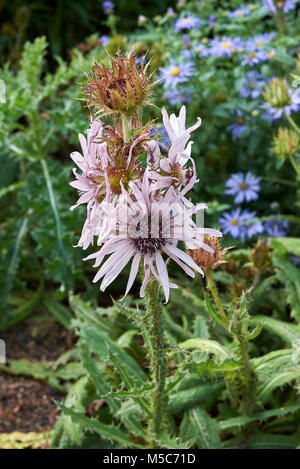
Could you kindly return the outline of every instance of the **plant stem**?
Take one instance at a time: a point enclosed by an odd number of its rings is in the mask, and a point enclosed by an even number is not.
[[[159,437],[164,421],[164,413],[166,401],[164,394],[166,379],[166,347],[164,335],[164,327],[161,307],[159,303],[158,284],[155,279],[151,279],[148,284],[146,291],[146,296],[147,314],[150,318],[150,324],[149,337],[151,344],[151,350],[149,354],[151,359],[150,367],[152,379],[155,386],[151,396],[152,403],[151,407],[152,411],[152,420],[150,425],[150,429],[154,437]]]
[[[226,325],[229,322],[227,316],[223,307],[222,306],[218,293],[216,285],[213,278],[212,271],[211,269],[208,269],[206,273],[207,283],[207,287],[208,289],[211,293],[213,297],[216,304],[218,310]]]
[[[122,115],[122,124],[123,136],[124,142],[128,142],[130,138],[130,124],[126,116]]]
[[[286,118],[290,124],[299,135],[300,135],[300,129],[295,122],[291,116],[285,111],[284,110],[284,114]]]
[[[289,158],[292,165],[297,175],[300,176],[300,169],[298,168],[294,159],[293,156],[290,155]]]

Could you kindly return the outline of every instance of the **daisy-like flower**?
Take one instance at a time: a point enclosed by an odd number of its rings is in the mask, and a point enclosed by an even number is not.
[[[177,33],[181,30],[192,29],[199,29],[203,23],[198,17],[190,16],[188,16],[184,18],[180,18],[175,21],[174,27],[175,33]]]
[[[296,6],[298,2],[298,0],[262,0],[262,4],[270,13],[275,14],[276,14],[277,10],[283,10],[284,13],[287,13],[293,10]]]
[[[227,16],[230,18],[235,19],[243,17],[248,15],[252,13],[251,12],[249,9],[242,5],[241,4],[238,8],[231,12],[229,12]]]
[[[267,52],[264,50],[254,50],[256,49],[250,50],[248,48],[248,52],[246,52],[242,57],[242,61],[241,63],[244,67],[245,65],[252,66],[256,65],[265,61],[269,59]]]
[[[169,137],[171,145],[170,146],[167,158],[161,158],[159,161],[159,167],[154,167],[155,170],[150,172],[149,175],[152,180],[156,181],[153,186],[154,190],[168,188],[171,184],[178,188],[183,185],[183,186],[191,188],[196,181],[196,172],[194,163],[191,157],[191,152],[192,142],[188,143],[191,133],[201,125],[201,120],[199,117],[196,124],[186,129],[186,109],[183,105],[177,118],[174,113],[169,117],[167,112],[163,107],[162,111],[164,127]],[[192,168],[184,168],[185,164],[190,160],[192,164]]]
[[[208,47],[205,46],[201,43],[199,43],[193,48],[194,52],[200,56],[201,57],[208,57],[210,55],[210,51]]]
[[[287,220],[276,219],[276,215],[273,220],[268,220],[268,221],[264,223],[264,231],[271,237],[284,237],[287,235],[289,228],[289,221]],[[278,217],[281,214],[277,214]]]
[[[114,9],[115,6],[113,2],[109,0],[107,0],[103,2],[102,5],[104,12],[107,14],[111,13]]]
[[[210,47],[209,51],[210,55],[220,57],[231,57],[233,53],[234,53],[241,49],[242,47],[242,41],[239,37],[233,38],[228,37],[224,37],[221,39],[211,39],[209,43]]]
[[[205,249],[211,252],[214,251],[202,241],[203,234],[211,234],[215,236],[221,236],[220,231],[202,228],[197,228],[191,216],[196,210],[204,208],[194,206],[187,208],[182,201],[185,191],[176,194],[173,188],[169,188],[165,195],[161,195],[158,199],[154,199],[146,172],[140,185],[131,183],[131,194],[123,190],[118,206],[113,212],[109,210],[109,218],[115,218],[115,234],[111,233],[99,251],[87,257],[86,259],[95,259],[95,267],[101,266],[93,281],[96,282],[102,278],[100,289],[104,291],[114,280],[132,259],[131,268],[125,294],[126,296],[130,290],[138,273],[139,264],[143,262],[144,278],[140,291],[140,297],[144,296],[146,286],[152,275],[162,285],[167,303],[170,287],[174,287],[169,281],[164,255],[173,260],[184,270],[187,275],[194,277],[196,271],[203,275],[203,271],[193,260],[190,256],[177,247],[178,242],[182,241],[189,245]],[[104,258],[108,255],[107,260],[103,263]]]
[[[184,103],[188,103],[192,100],[191,99],[190,93],[187,92],[183,89],[179,90],[166,91],[162,96],[165,100],[166,98],[170,104],[170,105],[174,105]]]
[[[251,51],[257,49],[257,50],[268,44],[272,41],[276,35],[275,31],[270,33],[266,33],[260,34],[255,35],[254,37],[247,40],[245,44],[245,49]]]
[[[225,191],[226,194],[235,196],[234,202],[237,204],[240,204],[245,201],[248,202],[258,199],[258,193],[260,190],[260,178],[255,177],[251,172],[247,172],[245,176],[242,172],[234,174],[226,181],[226,185],[227,189]]]
[[[238,110],[235,111],[235,119],[233,123],[227,127],[227,130],[231,131],[233,139],[234,140],[241,138],[244,133],[248,130],[248,126],[247,123],[248,119],[244,116],[243,115],[242,111],[238,109]]]
[[[224,234],[230,234],[234,239],[239,238],[243,242],[245,241],[246,237],[250,238],[259,233],[263,233],[263,226],[261,222],[254,222],[250,224],[245,224],[245,222],[249,222],[256,218],[256,212],[250,212],[246,210],[242,212],[240,207],[232,211],[231,213],[225,212],[219,220],[221,226]]]
[[[101,36],[100,36],[98,40],[100,44],[104,47],[107,47],[109,43],[109,37],[107,35],[103,35]]]
[[[265,102],[262,106],[266,109],[266,113],[262,117],[271,119],[272,121],[279,119],[286,113],[291,116],[292,111],[296,113],[300,111],[300,101],[299,97],[294,93],[292,89],[288,88],[288,98],[286,102],[278,103],[277,105],[273,105],[269,102]]]
[[[160,77],[164,82],[163,86],[165,89],[169,87],[173,89],[177,87],[178,84],[183,83],[188,81],[193,74],[194,70],[194,64],[190,61],[177,64],[174,59],[170,59],[170,66],[164,68],[160,66]]]
[[[240,91],[240,96],[246,98],[250,97],[254,99],[258,98],[261,94],[264,87],[266,83],[262,75],[259,73],[255,71],[250,71],[248,72],[247,73],[246,78]]]

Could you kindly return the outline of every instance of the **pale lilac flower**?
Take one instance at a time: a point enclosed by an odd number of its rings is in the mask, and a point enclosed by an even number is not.
[[[243,17],[248,15],[252,13],[251,12],[249,9],[242,5],[241,4],[238,8],[231,12],[229,12],[227,16],[230,18],[235,19]]]
[[[255,235],[263,232],[263,225],[259,222],[255,222],[250,224],[245,224],[245,222],[250,221],[256,218],[256,212],[250,212],[246,210],[242,212],[240,208],[236,208],[231,213],[225,212],[219,220],[221,226],[224,234],[230,234],[234,238],[240,238],[244,243],[246,237],[251,238]]]
[[[258,50],[263,46],[270,43],[276,35],[275,31],[270,33],[266,33],[258,34],[251,38],[246,41],[245,45],[245,49],[248,50],[252,51],[254,50]]]
[[[191,133],[201,125],[201,120],[199,117],[196,124],[186,130],[185,124],[186,118],[186,109],[183,105],[177,118],[174,113],[169,117],[166,110],[162,108],[163,119],[164,125],[171,143],[168,153],[168,157],[160,159],[159,166],[154,168],[154,171],[149,171],[149,177],[155,182],[153,186],[153,190],[160,190],[168,188],[172,185],[178,188],[183,185],[186,189],[190,190],[197,180],[196,175],[196,171],[194,162],[191,157],[191,147],[193,142],[188,143]],[[189,160],[192,164],[192,168],[183,168]]]
[[[175,16],[175,12],[173,8],[172,7],[168,7],[167,9],[166,16],[169,18],[171,18]]]
[[[186,48],[187,48],[191,46],[191,41],[187,35],[185,34],[182,35],[183,47]]]
[[[209,41],[210,47],[209,51],[210,55],[220,57],[231,57],[233,53],[234,53],[241,49],[243,44],[241,39],[238,37],[232,38],[228,37],[224,37],[221,39],[212,39]]]
[[[258,98],[261,94],[264,87],[266,83],[262,75],[259,73],[255,71],[250,71],[248,72],[247,73],[246,78],[240,91],[240,96],[246,98],[250,97],[254,99]]]
[[[187,82],[193,74],[194,70],[194,64],[190,61],[177,64],[174,59],[170,59],[170,66],[165,68],[160,67],[160,76],[164,81],[163,87],[166,89],[170,86],[173,90],[177,85],[181,83]]]
[[[201,43],[199,43],[193,48],[194,52],[195,52],[201,56],[202,57],[208,57],[210,55],[210,51],[208,47],[205,46]]]
[[[107,0],[103,2],[102,5],[104,12],[108,14],[109,13],[111,13],[114,9],[115,6],[113,2],[108,0]]]
[[[176,287],[170,284],[166,265],[163,254],[172,259],[190,276],[194,277],[196,271],[203,275],[202,269],[183,251],[177,247],[178,242],[193,243],[194,247],[206,249],[211,253],[211,248],[203,243],[202,238],[203,234],[213,232],[215,236],[221,236],[220,232],[216,230],[202,229],[196,228],[191,216],[198,209],[194,207],[187,209],[182,200],[184,196],[184,191],[176,195],[172,187],[156,201],[153,197],[147,174],[146,172],[141,184],[130,183],[131,195],[122,188],[122,195],[117,208],[113,213],[110,209],[108,215],[111,219],[115,217],[117,230],[109,236],[99,251],[87,257],[86,259],[95,259],[95,267],[100,267],[93,281],[96,282],[102,278],[100,289],[104,291],[116,278],[128,263],[132,260],[130,273],[126,289],[125,296],[128,294],[136,278],[141,261],[144,271],[144,279],[140,291],[140,296],[143,297],[147,284],[152,276],[161,284],[165,295],[166,302],[168,301],[170,287]],[[104,257],[109,256],[103,264]]]
[[[235,140],[239,138],[248,130],[248,126],[247,123],[248,119],[244,116],[243,117],[242,111],[238,109],[235,113],[235,118],[234,123],[228,126],[226,130],[230,130],[232,134],[233,140]]]
[[[236,204],[240,204],[245,201],[248,202],[258,199],[258,192],[260,191],[260,187],[259,183],[261,178],[256,177],[249,171],[245,175],[241,172],[232,175],[226,182],[226,187],[225,194],[232,195],[236,196],[235,197],[234,201]]]
[[[264,223],[264,231],[271,237],[284,237],[286,236],[289,229],[289,221],[287,220],[276,219],[275,215],[273,220],[269,220]],[[278,217],[281,214],[277,214]]]
[[[180,18],[176,20],[174,25],[175,33],[179,32],[180,30],[191,29],[199,29],[203,23],[199,18],[191,16],[189,16],[184,18]]]
[[[97,198],[106,192],[104,177],[104,172],[110,160],[110,156],[108,152],[106,143],[98,143],[97,140],[102,134],[103,127],[101,121],[95,120],[91,123],[91,128],[87,132],[87,141],[82,134],[79,135],[79,139],[81,144],[83,155],[76,151],[71,153],[71,157],[81,171],[81,174],[77,173],[77,168],[72,169],[76,179],[69,184],[80,192],[80,196],[77,202],[71,209],[75,208],[81,204],[88,203],[88,212],[93,204],[97,203]],[[99,179],[101,179],[102,183],[99,183]]]

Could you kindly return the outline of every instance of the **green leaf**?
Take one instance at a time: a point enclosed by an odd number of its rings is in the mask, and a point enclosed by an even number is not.
[[[188,349],[196,349],[201,351],[202,352],[207,352],[212,353],[217,357],[221,359],[231,358],[230,357],[230,352],[223,346],[217,342],[215,341],[203,339],[195,338],[193,338],[179,344],[180,349],[181,348]]]
[[[117,342],[120,347],[123,348],[128,348],[130,345],[134,336],[138,335],[141,333],[137,330],[134,330],[132,329],[125,332],[119,337]]]
[[[210,316],[216,324],[219,324],[223,326],[223,327],[227,327],[227,325],[222,317],[217,310],[215,310],[212,304],[208,295],[206,293],[205,295],[205,302],[207,311]]]
[[[272,332],[280,337],[289,344],[293,344],[294,341],[300,339],[300,326],[292,324],[269,317],[268,316],[258,315],[250,319],[250,323],[255,325],[261,323],[264,328]]]
[[[282,238],[273,238],[271,241],[272,245],[275,249],[280,247],[284,249],[286,252],[295,254],[295,255],[300,257],[300,239],[298,238],[280,237]]]
[[[194,437],[197,445],[199,449],[221,449],[221,443],[219,435],[220,429],[216,420],[210,417],[204,409],[197,407],[188,410],[188,415],[189,421],[193,429],[194,433]]]
[[[287,295],[287,299],[291,306],[291,314],[300,324],[300,272],[291,262],[291,261],[283,257],[273,256],[273,262],[274,266],[280,274],[279,278],[286,287]]]
[[[262,412],[260,412],[250,417],[244,416],[236,417],[222,421],[219,421],[219,425],[222,430],[224,430],[235,427],[241,427],[251,422],[256,421],[264,421],[270,418],[277,417],[281,417],[288,414],[297,412],[300,408],[300,404],[292,405],[291,406],[283,407]]]
[[[68,329],[70,329],[73,316],[71,312],[67,307],[62,304],[50,299],[44,299],[43,302],[47,308],[53,315],[57,321],[59,321],[62,325]]]
[[[169,395],[168,410],[172,413],[177,413],[183,410],[188,409],[197,405],[197,404],[204,403],[208,408],[210,403],[214,403],[217,399],[220,394],[220,392],[224,389],[225,385],[223,381],[218,382],[205,384],[199,384],[196,386],[189,389],[180,390],[173,393]]]
[[[84,416],[83,414],[76,412],[62,404],[58,403],[57,402],[57,406],[67,415],[71,417],[74,422],[82,425],[86,428],[92,431],[97,433],[107,440],[112,440],[121,443],[124,447],[143,448],[143,446],[137,444],[127,435],[119,429],[119,428],[101,423],[94,418],[90,419]]]

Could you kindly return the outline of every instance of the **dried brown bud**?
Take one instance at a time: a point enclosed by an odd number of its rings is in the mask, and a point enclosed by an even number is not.
[[[199,266],[206,272],[209,268],[214,269],[219,265],[224,262],[223,257],[229,248],[222,250],[221,251],[220,246],[219,238],[213,236],[209,236],[205,238],[204,242],[213,249],[214,249],[214,253],[211,253],[200,248],[196,249],[188,250],[188,254],[192,257],[195,263]]]
[[[117,113],[132,117],[137,114],[138,110],[143,106],[149,104],[148,100],[153,86],[150,73],[148,71],[143,59],[139,66],[136,64],[135,57],[131,52],[128,57],[122,57],[119,51],[115,57],[110,57],[111,65],[111,71],[103,63],[99,66],[96,62],[92,68],[93,74],[87,76],[88,82],[83,85],[87,99],[89,105],[97,109],[97,113],[102,116]]]

